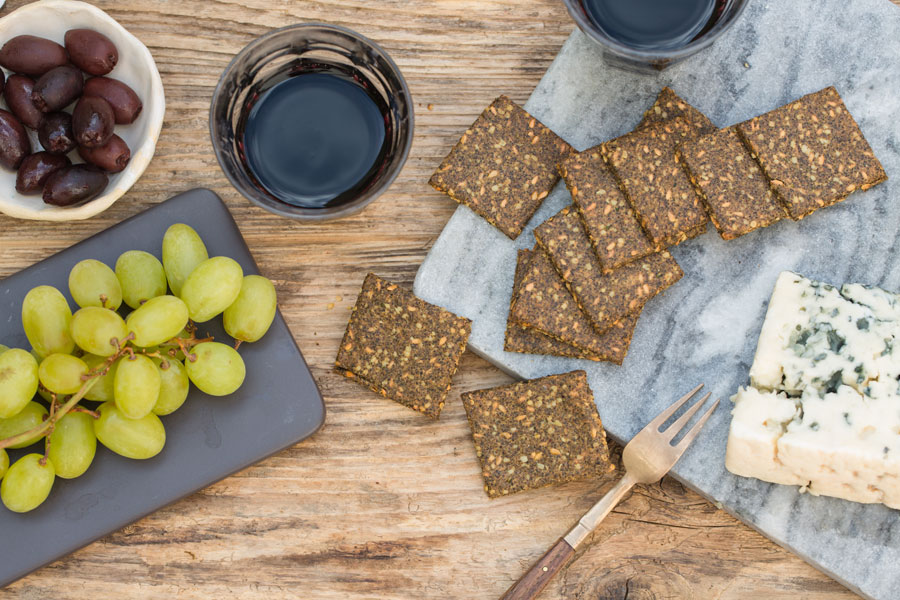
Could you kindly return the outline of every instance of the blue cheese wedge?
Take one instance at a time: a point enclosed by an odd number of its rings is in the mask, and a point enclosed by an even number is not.
[[[726,467],[734,474],[782,484],[798,485],[812,493],[900,508],[900,341],[900,296],[879,289],[851,283],[839,289],[786,271],[780,275],[773,292],[750,372],[751,386],[740,389],[736,395],[726,455]]]

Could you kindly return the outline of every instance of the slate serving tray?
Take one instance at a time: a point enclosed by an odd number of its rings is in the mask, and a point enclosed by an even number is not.
[[[577,30],[571,35],[525,107],[580,151],[633,129],[662,87],[667,84],[723,127],[739,122],[829,85],[835,85],[892,179],[887,182],[798,222],[785,221],[730,242],[722,241],[713,230],[672,250],[686,274],[680,282],[647,304],[638,324],[631,350],[622,367],[585,361],[513,354],[502,351],[517,249],[533,246],[532,229],[572,201],[564,186],[559,185],[515,243],[463,206],[456,211],[418,272],[415,290],[420,297],[473,320],[470,348],[509,373],[525,378],[585,368],[605,425],[614,439],[627,441],[664,407],[699,382],[725,401],[673,473],[682,482],[864,596],[886,600],[900,597],[900,511],[800,493],[796,488],[731,476],[723,466],[730,417],[727,399],[746,383],[768,299],[779,271],[788,269],[831,283],[860,282],[900,291],[900,10],[887,0],[752,0],[738,23],[709,49],[658,74],[638,74],[610,68],[603,62],[601,50]]]
[[[95,461],[86,474],[74,480],[57,479],[49,499],[40,508],[20,516],[0,506],[0,588],[25,574],[312,435],[322,426],[325,411],[322,398],[287,325],[279,311],[268,334],[257,343],[241,345],[240,352],[247,366],[247,379],[239,391],[225,398],[209,397],[192,386],[188,400],[178,412],[162,418],[168,438],[164,450],[151,460],[136,461],[123,458],[99,446]],[[30,288],[45,284],[55,286],[66,294],[72,307],[76,307],[68,293],[68,270],[81,259],[94,258],[113,266],[119,254],[130,249],[144,250],[160,257],[162,237],[169,225],[180,222],[193,226],[203,238],[211,256],[226,255],[238,260],[247,275],[259,271],[228,209],[213,192],[198,188],[177,196],[0,282],[0,339],[8,346],[30,348],[20,322],[21,302]],[[213,334],[217,341],[233,342],[222,330],[220,317],[199,326],[199,332]],[[43,448],[36,445],[28,449],[10,451],[11,459]]]

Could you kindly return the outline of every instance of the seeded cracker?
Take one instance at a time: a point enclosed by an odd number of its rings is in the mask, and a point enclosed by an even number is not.
[[[601,360],[586,351],[554,338],[537,330],[524,327],[509,319],[505,334],[504,351],[529,354],[552,355],[571,358],[580,358],[592,360]],[[511,306],[519,292],[522,280],[527,272],[533,250],[519,249],[517,256],[517,262],[512,293]]]
[[[686,118],[694,127],[704,133],[711,133],[717,129],[707,116],[678,96],[671,88],[664,86],[653,105],[646,111],[638,129],[654,123],[680,117]]]
[[[660,249],[673,245],[700,234],[705,230],[707,215],[684,170],[678,163],[675,156],[675,146],[700,136],[701,131],[683,117],[679,117],[650,125],[600,145],[604,156],[615,172],[619,183],[632,206],[641,224],[653,243]]]
[[[446,193],[456,201],[467,206],[512,239],[517,237],[559,179],[555,165],[573,150],[567,143],[505,96],[500,96],[482,114],[466,132],[430,179],[430,184],[438,190]]]
[[[770,188],[768,181],[757,163],[751,156],[734,128],[727,128],[686,143],[678,149],[680,160],[698,193],[705,202],[711,220],[723,239],[730,240],[762,227],[768,226],[786,216],[785,210]]]
[[[601,154],[600,149],[596,147],[581,153],[571,155],[559,165],[559,170],[573,198],[574,203],[584,223],[587,234],[598,256],[603,272],[609,272],[627,263],[652,253],[656,250],[642,229],[629,203],[622,193]]]
[[[793,219],[800,219],[820,208],[836,203],[857,190],[864,190],[887,179],[887,175],[834,87],[829,87],[774,110],[737,125],[738,130],[761,165],[773,188]]]
[[[471,392],[462,395],[478,458],[481,464],[487,494],[493,498],[554,484],[607,474],[615,468],[609,460],[606,436],[584,371],[574,371],[566,374],[556,375],[496,388]]]
[[[608,274],[601,274],[598,260],[585,233],[579,215],[569,206],[534,230],[538,243],[545,251],[596,331],[602,333],[627,316],[639,313],[647,301],[676,282],[683,276],[683,272],[669,253],[665,251],[653,254],[628,264]]]
[[[366,386],[384,396],[437,419],[441,411],[460,357],[465,350],[472,322],[418,299],[411,292],[369,273],[354,307],[335,362],[337,370],[357,379]]]
[[[596,333],[587,317],[579,307],[544,251],[539,248],[532,251],[532,257],[517,294],[513,297],[509,320],[522,326],[531,331],[539,332],[583,350],[600,360],[621,364],[627,353],[638,317],[638,313],[622,319],[602,335]]]

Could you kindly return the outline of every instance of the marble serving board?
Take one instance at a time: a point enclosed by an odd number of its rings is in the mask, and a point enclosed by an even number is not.
[[[788,269],[830,283],[861,282],[900,291],[900,10],[887,0],[753,0],[738,23],[709,49],[658,74],[637,74],[607,67],[598,48],[578,30],[571,35],[525,107],[580,151],[631,130],[665,84],[723,126],[734,124],[829,85],[836,86],[891,178],[888,182],[798,222],[785,221],[730,242],[723,241],[710,226],[707,233],[672,250],[686,274],[680,282],[647,304],[638,324],[629,355],[622,366],[503,352],[503,342],[517,249],[533,246],[532,228],[571,202],[565,187],[559,184],[523,233],[514,243],[464,206],[455,212],[417,274],[416,295],[474,320],[470,348],[509,373],[526,379],[580,368],[587,371],[604,424],[613,438],[626,442],[665,406],[700,382],[724,401],[699,439],[673,470],[673,476],[865,597],[888,600],[900,597],[900,512],[877,505],[867,505],[798,493],[798,489],[734,476],[724,469],[724,456],[730,417],[729,396],[746,383],[768,299],[779,272]]]

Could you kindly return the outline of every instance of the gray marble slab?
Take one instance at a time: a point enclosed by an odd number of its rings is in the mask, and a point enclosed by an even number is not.
[[[414,290],[421,297],[474,320],[470,348],[513,375],[529,378],[581,368],[587,370],[605,426],[616,440],[628,440],[662,408],[700,381],[725,401],[704,432],[673,472],[678,479],[865,597],[900,599],[900,511],[803,494],[796,489],[733,476],[723,466],[730,415],[728,399],[746,381],[768,299],[778,273],[786,268],[829,283],[862,282],[900,291],[900,235],[900,10],[885,0],[754,0],[736,26],[708,50],[657,75],[637,74],[606,67],[596,46],[580,32],[573,33],[530,98],[526,108],[580,150],[631,130],[662,86],[669,85],[722,126],[731,125],[829,85],[836,85],[892,180],[799,222],[787,221],[726,243],[713,230],[672,250],[686,274],[679,283],[649,303],[641,316],[629,356],[622,367],[585,361],[505,353],[502,348],[517,248],[533,246],[531,229],[571,201],[563,185],[558,186],[518,240],[512,242],[465,207],[458,208],[418,272]]]

